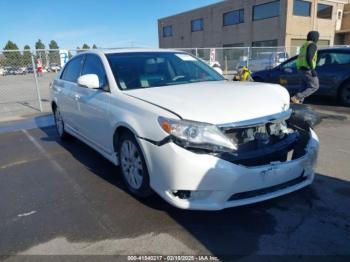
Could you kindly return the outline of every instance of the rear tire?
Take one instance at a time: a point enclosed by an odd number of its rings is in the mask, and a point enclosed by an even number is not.
[[[348,81],[340,88],[339,93],[339,98],[342,104],[348,107],[350,107],[350,81]]]
[[[57,133],[61,140],[68,140],[70,137],[71,136],[67,133],[66,133],[63,119],[61,115],[60,111],[58,107],[55,107],[54,112],[54,117],[55,125]]]
[[[153,192],[150,187],[150,182],[149,175],[145,161],[142,151],[135,138],[132,134],[128,132],[123,132],[118,142],[117,149],[120,167],[125,184],[130,192],[137,197],[142,198],[148,197],[153,194]]]

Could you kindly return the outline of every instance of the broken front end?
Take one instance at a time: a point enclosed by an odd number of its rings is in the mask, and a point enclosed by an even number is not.
[[[307,146],[311,136],[311,128],[310,124],[307,120],[310,116],[303,115],[290,109],[290,110],[274,115],[242,122],[238,122],[230,124],[218,125],[222,131],[237,147],[237,151],[216,153],[217,157],[236,164],[240,164],[246,166],[253,166],[266,165],[272,163],[286,162],[297,159],[303,156],[307,153]]]

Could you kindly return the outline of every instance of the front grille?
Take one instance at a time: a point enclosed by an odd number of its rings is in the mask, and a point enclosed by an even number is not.
[[[231,201],[245,199],[254,197],[267,194],[293,186],[298,184],[301,183],[307,179],[307,177],[304,177],[304,171],[301,176],[292,180],[273,186],[261,189],[233,194],[227,201]]]
[[[278,161],[283,162],[287,161],[288,152],[293,149],[298,141],[299,136],[298,131],[289,135],[284,139],[274,144],[258,149],[247,151],[242,151],[240,150],[236,152],[230,153],[225,152],[223,153],[217,154],[218,157],[224,160],[235,164],[239,164],[247,166],[257,166],[269,164],[269,163]],[[293,155],[294,158],[294,152]]]

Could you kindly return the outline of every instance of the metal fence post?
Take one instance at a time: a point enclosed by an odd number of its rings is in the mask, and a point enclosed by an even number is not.
[[[40,92],[38,82],[37,73],[34,60],[34,56],[32,52],[31,54],[31,56],[33,71],[35,80],[37,95],[40,111],[40,112],[44,112],[43,111],[42,105]]]
[[[250,47],[247,47],[247,68],[249,68],[250,52]]]

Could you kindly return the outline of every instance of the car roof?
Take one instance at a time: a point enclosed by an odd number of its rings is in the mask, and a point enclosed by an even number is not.
[[[161,53],[166,52],[181,52],[183,53],[184,51],[177,50],[171,49],[144,48],[120,48],[116,49],[104,49],[92,50],[88,50],[82,53],[101,53],[106,55],[109,54],[128,53],[132,53],[151,52],[157,52]]]
[[[350,53],[350,46],[348,47],[326,47],[319,49],[319,51],[324,52],[335,52],[340,53],[338,52],[343,53]],[[287,60],[283,62],[283,64],[288,63],[290,61],[295,59],[298,55],[295,55],[293,56]]]
[[[325,52],[323,51],[334,52],[332,51],[339,52],[350,52],[350,46],[348,47],[329,47],[321,48],[320,51],[322,51]]]

